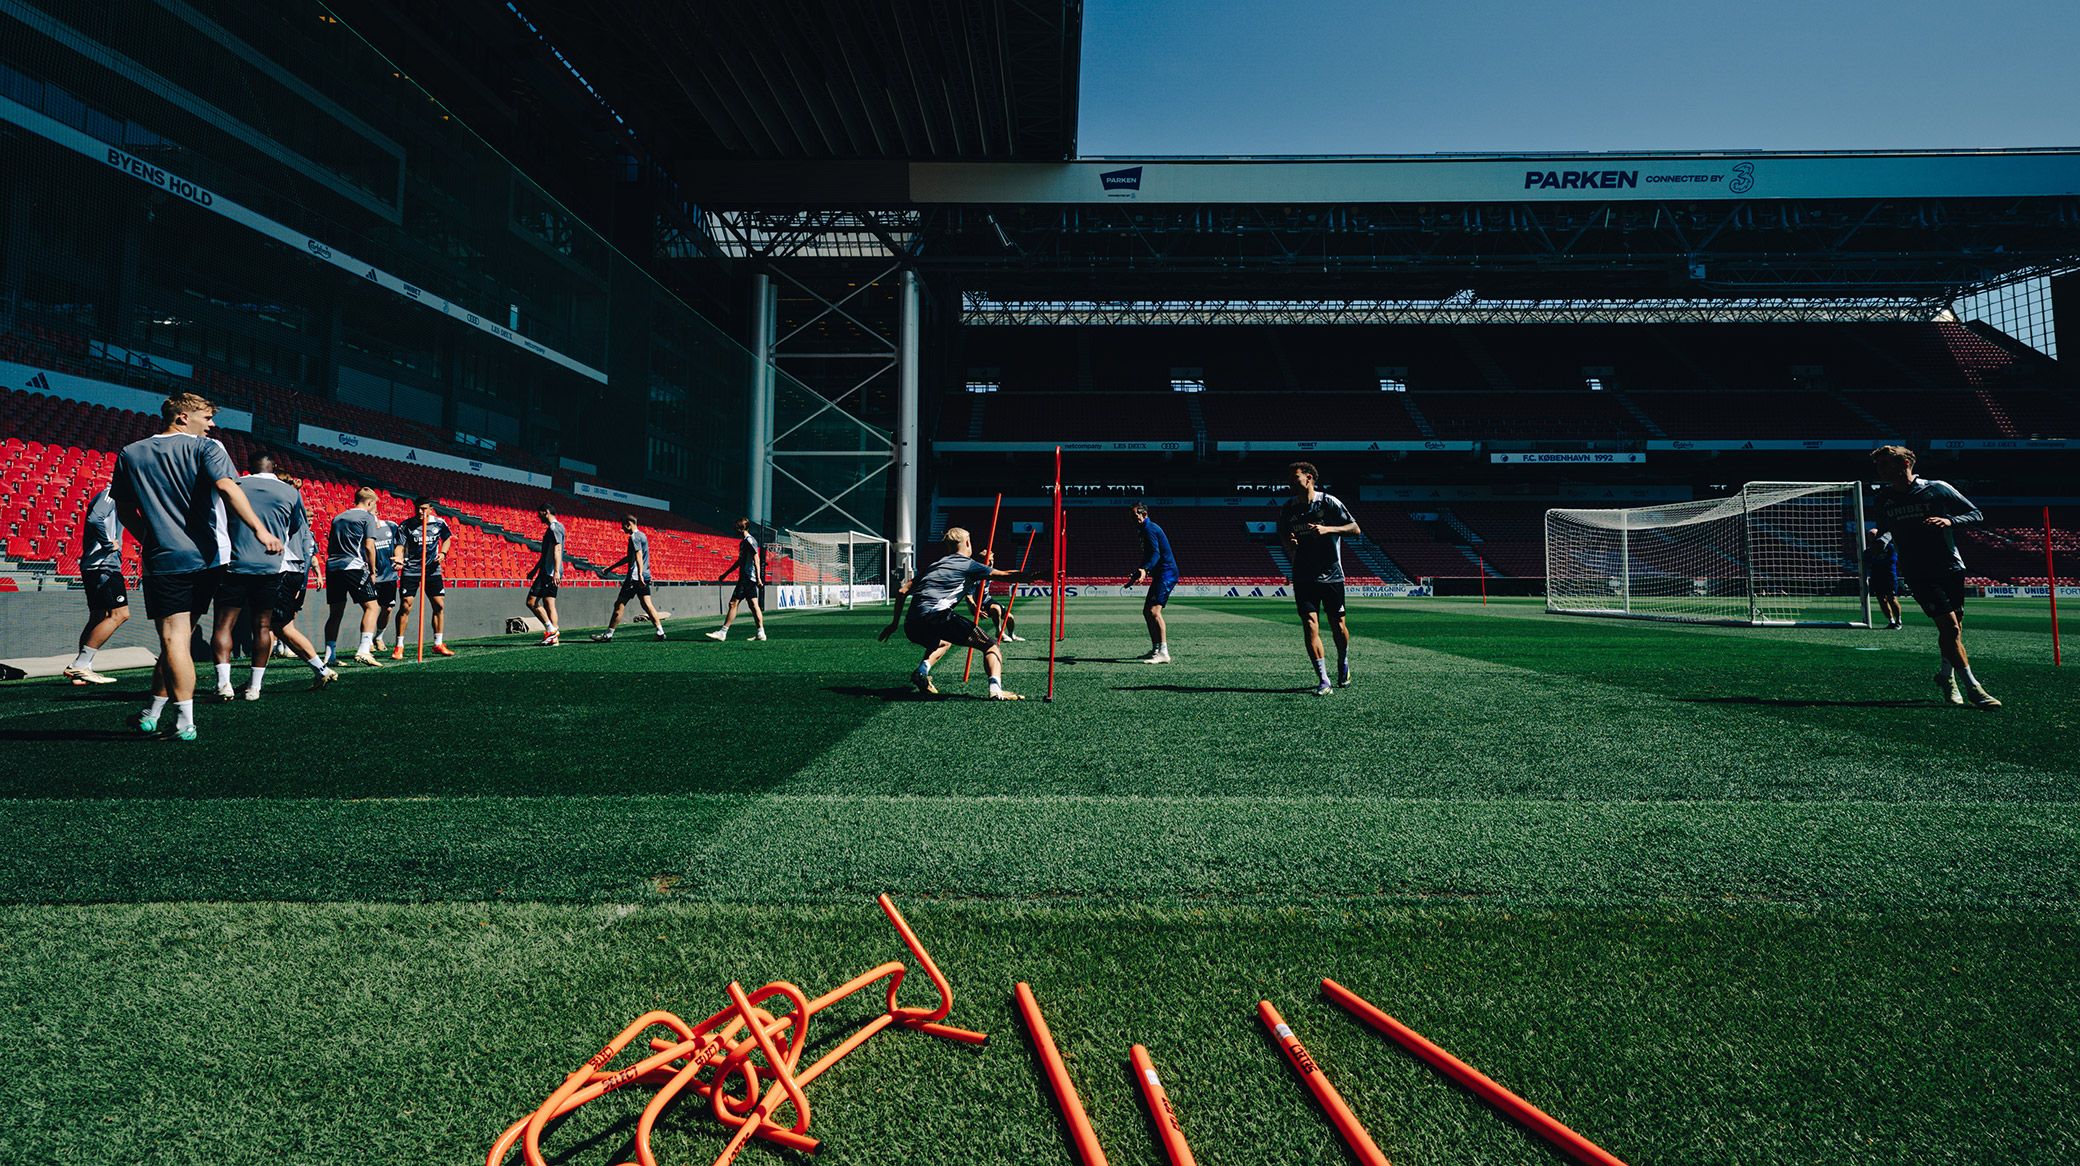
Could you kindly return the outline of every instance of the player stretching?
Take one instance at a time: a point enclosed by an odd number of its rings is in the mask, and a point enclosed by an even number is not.
[[[87,593],[90,617],[79,638],[79,651],[74,662],[63,673],[76,684],[113,684],[116,679],[93,671],[92,664],[97,652],[130,617],[127,590],[122,574],[121,551],[122,531],[111,490],[105,486],[90,502],[82,522],[80,560],[81,577]]]
[[[973,558],[970,535],[964,528],[952,527],[942,536],[948,553],[898,588],[890,624],[878,634],[884,642],[900,627],[908,639],[927,650],[911,677],[913,685],[926,696],[940,693],[930,677],[931,667],[951,648],[961,646],[984,649],[990,700],[1024,700],[1020,694],[1002,688],[1002,654],[996,640],[981,630],[977,621],[957,608],[960,601],[984,581],[1026,582],[1041,578],[1045,573],[1037,570],[1023,573],[994,570],[988,563]]]
[[[423,497],[416,500],[414,517],[401,524],[396,551],[399,561],[399,605],[396,623],[398,643],[392,653],[392,660],[404,659],[404,636],[412,605],[418,598],[423,583],[426,608],[434,634],[432,650],[439,656],[450,657],[456,653],[444,644],[444,587],[443,562],[452,538],[452,529],[443,517],[436,513],[434,501]]]
[[[1145,580],[1151,585],[1142,609],[1152,646],[1148,652],[1137,658],[1141,663],[1166,664],[1171,662],[1163,609],[1178,580],[1179,572],[1169,540],[1162,528],[1149,517],[1146,503],[1138,502],[1131,508],[1134,519],[1140,527],[1145,560],[1129,580],[1128,586],[1137,586]]]
[[[1294,462],[1289,467],[1292,498],[1282,507],[1280,525],[1292,563],[1294,596],[1302,619],[1303,640],[1319,681],[1314,695],[1325,696],[1332,692],[1321,640],[1320,621],[1323,612],[1332,620],[1332,635],[1339,654],[1337,686],[1350,684],[1349,635],[1345,613],[1345,577],[1340,557],[1341,537],[1362,534],[1358,524],[1340,499],[1317,489],[1318,472],[1310,462]]]
[[[545,503],[538,509],[538,516],[544,524],[539,561],[528,571],[527,578],[532,581],[526,600],[528,609],[544,624],[544,635],[538,646],[558,646],[560,642],[557,620],[557,596],[559,591],[566,538],[565,528],[556,518],[552,507]]]
[[[373,651],[379,655],[390,650],[385,643],[385,632],[389,625],[393,609],[397,607],[398,575],[395,553],[400,525],[378,516],[375,526],[373,557],[370,561],[371,581],[377,597],[378,611]]]
[[[328,666],[337,659],[336,644],[345,608],[350,601],[360,607],[359,641],[354,660],[368,667],[382,667],[373,654],[377,613],[377,594],[371,577],[378,519],[374,512],[378,494],[372,489],[364,486],[356,491],[355,506],[334,517],[329,530],[326,588],[329,613],[325,628],[325,659]]]
[[[1955,705],[1969,703],[1988,710],[2002,706],[1974,677],[1961,636],[1966,567],[1955,544],[1954,527],[1982,522],[1982,513],[1949,484],[1919,477],[1915,474],[1916,454],[1903,446],[1887,445],[1872,451],[1870,458],[1881,481],[1873,497],[1874,527],[1881,534],[1891,534],[1901,574],[1920,608],[1936,623],[1942,664],[1935,678],[1945,702]]]
[[[167,430],[126,446],[118,456],[112,489],[120,522],[139,541],[143,554],[145,606],[159,633],[161,652],[153,673],[153,700],[137,719],[138,730],[155,734],[169,698],[176,706],[175,738],[192,743],[197,737],[193,713],[195,678],[192,647],[196,619],[210,606],[229,555],[230,533],[226,519],[226,505],[269,552],[281,551],[281,540],[264,528],[236,481],[236,472],[223,445],[208,436],[216,406],[196,394],[184,393],[168,397],[160,408]]]
[[[660,615],[651,595],[652,580],[648,535],[639,530],[636,516],[626,514],[621,522],[628,539],[628,549],[623,558],[599,571],[602,578],[611,577],[612,571],[626,564],[627,571],[613,608],[607,629],[590,637],[595,642],[610,642],[630,599],[637,598],[652,621],[655,640],[661,641],[667,638]]]
[[[273,473],[273,457],[263,454],[253,459],[254,471],[239,480],[241,488],[266,530],[280,542],[280,549],[271,551],[243,527],[233,529],[231,561],[218,592],[213,638],[217,700],[227,703],[237,698],[231,678],[235,631],[244,612],[252,612],[253,627],[251,680],[243,696],[248,702],[260,699],[267,665],[273,650],[277,624],[289,622],[277,619],[285,560],[293,539],[299,545],[307,537],[308,520],[300,493]],[[320,687],[325,683],[323,664],[317,664]],[[311,658],[306,640],[304,658]]]
[[[1869,593],[1887,619],[1887,630],[1899,630],[1903,627],[1900,605],[1897,596],[1897,557],[1892,537],[1870,529],[1867,533],[1867,545],[1864,554],[1864,565]]]
[[[272,609],[272,627],[278,651],[302,660],[314,670],[313,690],[321,690],[340,676],[294,623],[305,603],[309,575],[317,550],[306,507],[301,502],[300,481],[292,477],[282,477],[280,481],[298,493],[298,506],[293,517],[293,526],[285,538],[282,568]],[[256,464],[264,471],[271,467],[272,459],[263,456]]]
[[[747,602],[757,627],[752,640],[762,641],[767,639],[762,607],[765,587],[764,549],[750,532],[750,519],[741,517],[735,524],[740,536],[737,562],[719,575],[718,582],[735,572],[739,579],[728,603],[722,628],[704,634],[708,638],[719,641],[725,640],[738,609],[739,602]]]

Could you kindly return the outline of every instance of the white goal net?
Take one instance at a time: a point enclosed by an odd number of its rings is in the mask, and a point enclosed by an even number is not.
[[[1861,483],[1754,483],[1726,498],[1623,509],[1554,509],[1546,515],[1547,611],[1559,613],[1764,626],[1869,627],[1869,604],[1862,559],[1864,522]]]
[[[882,537],[857,531],[817,532],[784,530],[777,533],[768,563],[770,607],[851,607],[885,602],[888,598],[889,542]],[[770,593],[777,587],[777,598]]]

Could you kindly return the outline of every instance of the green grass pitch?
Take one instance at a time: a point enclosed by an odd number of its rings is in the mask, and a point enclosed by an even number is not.
[[[1987,601],[1968,612],[1976,669],[2008,706],[1995,714],[1935,703],[1933,633],[1917,614],[1906,631],[1738,630],[1547,617],[1533,604],[1397,600],[1354,603],[1356,685],[1316,700],[1290,609],[1273,601],[1179,602],[1172,610],[1173,666],[1129,663],[1147,645],[1131,602],[1077,600],[1053,703],[987,704],[950,656],[936,703],[909,694],[910,646],[874,642],[884,611],[778,616],[770,643],[701,641],[689,620],[657,645],[638,626],[611,645],[467,644],[455,660],[350,673],[329,692],[308,693],[302,668],[277,666],[261,703],[201,706],[198,744],[143,741],[125,730],[143,679],[98,689],[35,681],[0,688],[0,1059],[0,1156],[12,1162],[466,1164],[630,1017],[656,1006],[696,1018],[722,1006],[726,981],[792,980],[815,992],[902,951],[871,896],[891,892],[956,985],[955,1021],[995,1035],[982,1049],[889,1032],[810,1088],[828,1163],[1068,1163],[1071,1156],[1010,1003],[1014,979],[1033,983],[1114,1163],[1161,1160],[1124,1062],[1130,1042],[1149,1045],[1201,1161],[1217,1166],[1350,1160],[1254,1018],[1255,1000],[1273,999],[1398,1166],[1563,1160],[1317,996],[1330,974],[1631,1163],[2050,1163],[2080,1157],[2080,667],[2054,670],[2041,608]],[[586,1110],[551,1139],[563,1163],[622,1163],[642,1090]],[[667,1162],[708,1161],[723,1138],[687,1106],[657,1136]],[[1012,645],[1011,686],[1039,697],[1045,644]]]

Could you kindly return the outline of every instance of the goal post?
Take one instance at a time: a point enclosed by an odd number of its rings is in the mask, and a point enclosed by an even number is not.
[[[1554,613],[1754,626],[1869,627],[1869,593],[1862,563],[1865,524],[1862,483],[1753,482],[1725,498],[1618,509],[1552,509],[1546,515],[1547,611]]]
[[[815,532],[790,530],[778,531],[773,552],[787,561],[786,569],[774,569],[774,582],[793,589],[791,606],[852,608],[859,605],[884,603],[889,599],[890,541],[880,536],[854,530]]]

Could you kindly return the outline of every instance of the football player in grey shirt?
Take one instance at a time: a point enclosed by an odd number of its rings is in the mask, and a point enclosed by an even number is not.
[[[197,618],[208,609],[231,551],[227,507],[271,554],[282,551],[281,540],[265,528],[238,485],[229,456],[222,444],[208,436],[216,410],[210,401],[194,393],[168,396],[161,408],[165,431],[126,446],[118,456],[112,490],[121,524],[137,538],[142,548],[146,608],[159,633],[161,653],[153,674],[153,700],[137,717],[138,730],[155,734],[169,699],[176,707],[175,738],[192,743],[197,737],[193,714],[195,678],[192,644]]]
[[[97,673],[91,666],[97,653],[130,616],[127,589],[122,573],[121,548],[122,531],[111,490],[105,486],[90,502],[82,522],[80,558],[81,577],[88,596],[90,619],[80,635],[77,659],[63,673],[76,684],[113,684],[114,678]]]
[[[912,685],[925,696],[940,695],[930,675],[932,666],[951,648],[963,645],[984,650],[990,700],[1019,701],[1025,697],[1003,688],[1001,650],[996,639],[979,629],[979,618],[960,612],[959,603],[978,590],[983,581],[1028,582],[1044,577],[1038,568],[1025,573],[994,570],[986,558],[973,559],[971,535],[965,528],[950,527],[942,537],[948,553],[899,586],[890,624],[878,634],[884,642],[900,628],[911,642],[927,650],[911,676]]]
[[[1337,686],[1350,684],[1349,646],[1350,638],[1345,615],[1345,577],[1340,556],[1341,538],[1363,533],[1346,506],[1336,497],[1318,489],[1318,472],[1312,464],[1304,461],[1289,465],[1291,497],[1281,509],[1280,526],[1292,562],[1294,595],[1302,620],[1303,642],[1317,674],[1316,696],[1327,696],[1333,691],[1321,643],[1320,622],[1324,612],[1331,621],[1332,635],[1339,654]]]
[[[395,555],[400,527],[397,523],[378,517],[375,529],[374,555],[370,562],[373,585],[377,593],[378,613],[373,649],[378,655],[389,650],[384,641],[384,634],[398,600],[398,573]]]
[[[530,584],[525,606],[544,624],[544,636],[537,646],[557,646],[559,642],[556,598],[559,592],[567,536],[564,525],[557,520],[552,506],[544,504],[538,508],[538,516],[544,524],[538,561],[528,572],[526,578]]]
[[[453,536],[452,529],[430,498],[422,497],[415,501],[415,516],[401,524],[395,552],[399,574],[398,643],[392,654],[392,660],[404,660],[404,638],[412,607],[423,591],[426,602],[421,614],[422,624],[430,613],[433,632],[432,651],[439,656],[452,657],[456,653],[444,643],[445,596],[443,562]]]
[[[1982,513],[1949,483],[1917,477],[1915,451],[1891,444],[1872,451],[1870,458],[1879,481],[1868,512],[1873,530],[1880,536],[1890,535],[1897,555],[1898,571],[1918,604],[1937,626],[1941,664],[1935,679],[1944,701],[1955,706],[1968,702],[1984,710],[2002,707],[1973,675],[1961,636],[1966,570],[1953,530],[1983,521]]]
[[[370,487],[358,488],[353,507],[333,518],[327,541],[326,589],[329,612],[325,628],[325,655],[328,666],[335,660],[338,633],[347,603],[351,602],[361,607],[360,637],[354,660],[367,667],[382,667],[373,654],[378,605],[373,570],[378,521],[375,511],[377,492]]]
[[[660,615],[651,594],[652,582],[648,535],[640,530],[635,515],[623,516],[622,525],[628,539],[628,549],[623,558],[599,570],[602,578],[612,578],[612,572],[626,564],[627,571],[613,607],[607,629],[591,637],[594,642],[611,642],[629,599],[638,599],[652,621],[655,640],[661,641],[667,638]]]
[[[289,548],[306,538],[309,525],[301,493],[275,475],[272,455],[260,454],[252,462],[255,471],[240,479],[240,484],[266,529],[280,541],[284,550],[272,553],[242,527],[233,531],[232,558],[219,589],[213,632],[217,700],[228,703],[238,697],[231,680],[234,634],[242,615],[249,613],[253,621],[252,668],[244,700],[259,700],[278,630],[291,621],[279,618],[284,568]],[[318,672],[318,688],[326,684],[325,668],[299,634],[291,642],[301,641],[300,656]]]
[[[708,638],[721,641],[726,640],[740,603],[748,603],[755,622],[754,640],[761,641],[767,639],[763,608],[766,579],[765,566],[765,549],[751,532],[751,521],[747,516],[737,520],[735,527],[739,534],[738,555],[736,562],[719,575],[718,582],[729,577],[734,572],[737,576],[737,583],[728,602],[722,627],[704,634]]]

